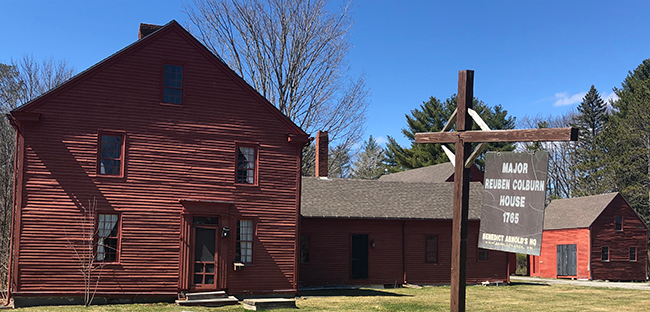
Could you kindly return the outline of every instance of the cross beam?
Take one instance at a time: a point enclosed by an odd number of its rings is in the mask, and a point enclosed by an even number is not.
[[[452,312],[465,311],[466,266],[467,250],[467,236],[469,192],[469,180],[470,169],[465,164],[471,151],[471,143],[508,142],[572,141],[576,141],[578,136],[578,130],[574,128],[562,128],[540,129],[478,131],[471,131],[472,125],[472,118],[470,114],[473,103],[473,90],[474,70],[461,70],[459,74],[457,102],[457,110],[451,117],[449,122],[441,132],[435,133],[416,133],[415,138],[415,143],[455,143],[455,170],[453,202],[452,249],[451,280],[451,293],[450,304]],[[450,130],[454,117],[456,122],[456,132],[444,132]]]

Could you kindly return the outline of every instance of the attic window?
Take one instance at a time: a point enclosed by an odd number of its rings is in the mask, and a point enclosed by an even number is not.
[[[163,102],[167,103],[182,104],[182,90],[183,70],[183,66],[166,64],[164,66],[164,83],[163,98]]]
[[[615,219],[615,230],[617,231],[621,231],[623,230],[622,223],[622,216],[616,216]]]

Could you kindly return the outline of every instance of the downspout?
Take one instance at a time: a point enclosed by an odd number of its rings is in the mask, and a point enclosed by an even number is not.
[[[17,150],[20,145],[18,141],[20,138],[20,133],[19,128],[15,120],[11,114],[6,114],[7,119],[16,132],[15,149],[14,176],[12,196],[13,198],[12,206],[11,223],[10,236],[9,255],[7,273],[7,293],[6,302],[2,305],[7,306],[10,304],[11,295],[13,259],[14,254],[13,251],[14,240],[16,207],[16,190],[18,166],[18,157],[19,153]]]
[[[403,280],[403,284],[407,284],[407,280],[406,261],[406,254],[405,241],[406,243],[405,235],[406,221],[403,221],[402,226],[402,252]]]

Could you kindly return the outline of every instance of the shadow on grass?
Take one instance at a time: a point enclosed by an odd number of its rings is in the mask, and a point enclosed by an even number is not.
[[[540,282],[515,282],[511,281],[510,284],[510,286],[520,286],[518,285],[525,286],[552,286],[548,283]]]
[[[302,297],[321,297],[338,296],[361,297],[379,296],[384,297],[413,297],[409,295],[399,294],[390,292],[373,289],[331,289],[327,290],[303,290],[299,292]]]

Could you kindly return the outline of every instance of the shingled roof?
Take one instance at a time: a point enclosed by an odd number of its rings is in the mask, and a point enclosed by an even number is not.
[[[391,181],[414,182],[443,183],[454,174],[454,165],[450,162],[414,169],[412,169],[400,172],[383,175],[378,179],[381,181]]]
[[[551,202],[545,210],[544,226],[544,230],[579,228],[588,228],[619,193],[618,192],[584,197],[564,199],[556,199]]]
[[[452,219],[453,211],[453,190],[454,184],[445,182],[434,183],[383,182],[375,180],[341,179],[330,179],[303,177],[302,182],[301,213],[303,217],[354,218],[393,219]],[[482,183],[470,183],[469,219],[480,220],[482,200]]]

